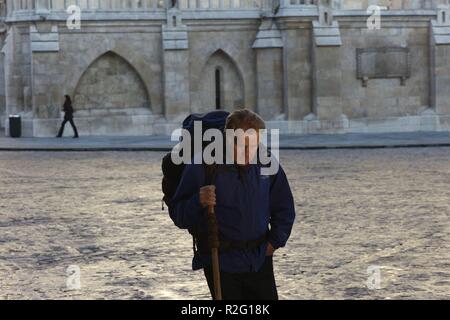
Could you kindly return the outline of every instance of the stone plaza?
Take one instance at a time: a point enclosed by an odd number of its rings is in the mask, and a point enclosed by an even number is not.
[[[8,116],[12,114],[22,116],[22,135],[28,137],[50,137],[55,135],[61,119],[61,108],[64,93],[73,97],[76,121],[81,135],[169,135],[187,114],[217,109],[232,110],[246,106],[261,114],[270,127],[280,129],[282,134],[441,131],[450,131],[450,8],[448,0],[122,0],[1,0],[0,45],[2,52],[0,67],[0,128],[8,133]]]
[[[161,157],[175,143],[168,138],[188,113],[249,108],[261,114],[269,128],[280,129],[280,159],[293,192],[297,216],[288,245],[274,254],[275,273],[280,299],[450,299],[450,0],[0,0],[0,299],[210,299],[202,272],[191,271],[192,240],[188,232],[176,228],[162,204]],[[63,94],[72,96],[80,139],[54,139],[62,119]],[[22,138],[9,138],[9,115],[20,115]],[[71,137],[71,127],[64,134]]]
[[[211,299],[201,271],[191,271],[192,240],[187,231],[176,229],[166,210],[161,209],[161,184],[160,162],[163,152],[20,152],[0,152],[0,299]],[[281,151],[281,163],[287,174],[294,196],[297,215],[291,237],[286,247],[276,252],[273,260],[280,299],[450,299],[450,169],[450,147],[429,148]],[[70,267],[79,272],[79,288],[70,287]],[[378,271],[380,277],[378,282],[369,281],[373,271]]]

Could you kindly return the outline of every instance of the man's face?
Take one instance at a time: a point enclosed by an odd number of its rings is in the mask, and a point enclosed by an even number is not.
[[[255,158],[258,151],[259,139],[259,134],[257,130],[253,130],[246,131],[243,139],[235,139],[234,148],[234,158],[235,162],[239,165],[248,165],[251,160]]]

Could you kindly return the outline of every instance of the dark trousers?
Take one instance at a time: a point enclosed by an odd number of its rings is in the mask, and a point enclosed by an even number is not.
[[[74,133],[75,136],[79,136],[78,135],[77,129],[74,123],[73,118],[64,118],[63,123],[62,121],[61,127],[59,131],[58,136],[61,137],[64,131],[65,124],[69,121],[73,129]]]
[[[278,296],[273,269],[273,256],[266,256],[265,262],[259,272],[234,273],[220,272],[222,293],[222,300],[278,300]],[[212,298],[214,299],[214,289],[212,267],[204,267],[204,272]]]

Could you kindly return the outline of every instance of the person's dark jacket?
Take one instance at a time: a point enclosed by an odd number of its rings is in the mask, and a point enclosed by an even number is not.
[[[67,101],[65,101],[63,106],[63,110],[65,113],[64,118],[67,119],[72,119],[74,111],[71,103]]]
[[[217,172],[215,184],[216,188],[216,205],[215,210],[220,231],[226,238],[241,241],[248,241],[260,238],[270,228],[268,241],[276,248],[284,247],[291,233],[295,217],[295,211],[293,197],[284,171],[279,165],[279,170],[273,178],[266,175],[261,175],[261,166],[257,164],[250,164],[243,169],[245,173],[241,180],[238,170],[229,170]],[[195,224],[203,232],[207,231],[206,209],[202,209],[199,200],[199,188],[205,185],[205,166],[200,164],[187,164],[178,188],[172,200],[172,209],[169,213],[176,226],[183,229],[192,228]],[[258,247],[249,251],[238,249],[220,252],[220,269],[226,272],[254,272],[259,270],[264,263],[267,246],[267,241]],[[196,270],[211,264],[210,255],[195,255],[191,267]]]

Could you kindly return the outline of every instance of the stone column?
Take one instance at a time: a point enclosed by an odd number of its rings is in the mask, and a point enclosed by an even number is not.
[[[431,21],[430,40],[430,105],[437,114],[450,114],[450,65],[448,61],[450,54],[450,6],[440,6],[437,11],[437,20]]]
[[[29,62],[30,56],[29,46],[27,46],[27,36],[19,34],[25,30],[18,26],[12,25],[7,31],[6,38],[2,50],[4,65],[5,105],[6,103],[5,114],[6,118],[5,125],[6,133],[8,130],[8,114],[19,114],[22,118],[22,136],[32,136],[32,118],[33,116],[31,100],[31,76],[29,71],[23,66]]]
[[[18,58],[20,58],[20,50],[16,44],[16,38],[15,34],[17,31],[15,27],[11,27],[7,32],[4,45],[2,49],[2,53],[4,56],[4,66],[5,88],[6,115],[23,113],[23,97],[19,88],[22,86],[21,75],[19,71],[19,63]],[[5,119],[6,123],[9,120]]]
[[[282,9],[290,7],[290,0],[278,0],[279,2],[280,7],[279,5],[279,7]]]
[[[313,35],[312,54],[313,76],[313,112],[319,120],[337,120],[341,118],[343,111],[341,99],[341,91],[342,73],[340,65],[341,57],[341,40],[338,22],[333,20],[331,8],[323,7],[319,7],[319,21],[313,21]]]
[[[18,104],[18,97],[17,86],[21,84],[16,81],[18,80],[13,78],[14,69],[14,58],[16,57],[15,53],[14,34],[15,27],[11,27],[7,32],[2,49],[3,58],[4,66],[4,74],[5,96],[5,117],[0,120],[4,121],[1,126],[6,129],[5,135],[8,135],[8,115],[17,113],[19,111]]]
[[[283,113],[283,68],[282,57],[283,43],[281,39],[281,34],[273,20],[270,18],[268,19],[263,19],[253,46],[256,54],[256,71],[257,93],[257,111],[265,120],[270,120],[282,113]]]
[[[167,24],[162,26],[163,55],[164,111],[166,119],[170,121],[180,121],[189,113],[190,109],[189,63],[188,47],[187,26],[182,24],[181,19],[181,11],[176,8],[167,9]]]
[[[6,16],[10,16],[12,12],[13,0],[6,0]]]
[[[50,1],[48,0],[36,0],[35,5],[35,10],[37,14],[48,14],[50,11]]]
[[[42,22],[30,25],[31,74],[32,101],[33,111],[33,136],[52,136],[56,135],[60,115],[61,99],[63,94],[62,89],[63,79],[64,75],[61,71],[61,65],[53,63],[58,60],[59,44],[59,35],[58,26],[49,22]]]

